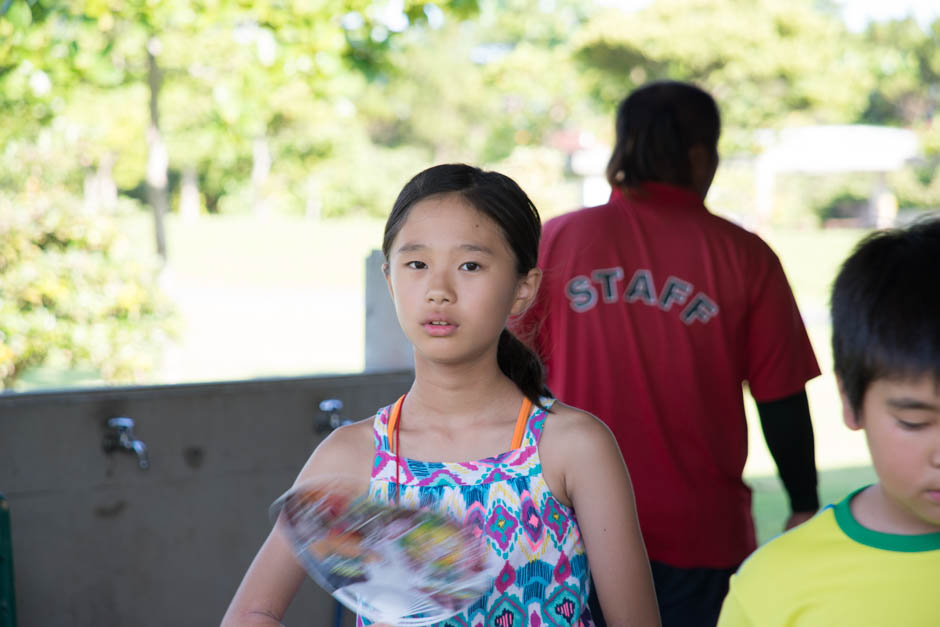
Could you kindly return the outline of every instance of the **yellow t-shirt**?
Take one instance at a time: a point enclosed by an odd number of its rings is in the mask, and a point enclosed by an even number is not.
[[[835,505],[828,506],[804,524],[778,537],[759,549],[746,560],[730,581],[730,589],[721,611],[718,627],[836,627],[840,626],[923,627],[940,625],[940,532],[920,535],[898,535],[876,532],[861,526],[852,515],[849,505],[857,490]]]

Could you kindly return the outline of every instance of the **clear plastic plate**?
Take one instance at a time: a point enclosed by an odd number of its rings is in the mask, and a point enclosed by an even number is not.
[[[444,620],[464,609],[489,590],[498,571],[499,562],[488,548],[479,529],[463,525],[439,513],[371,502],[351,489],[352,482],[330,479],[296,485],[271,506],[272,518],[279,518],[301,564],[316,582],[351,610],[375,622],[406,626],[426,625]]]

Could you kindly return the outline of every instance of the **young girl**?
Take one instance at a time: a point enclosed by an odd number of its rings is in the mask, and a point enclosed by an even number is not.
[[[371,418],[336,430],[316,449],[297,479],[300,483],[325,474],[358,473],[371,499],[432,507],[482,527],[488,546],[505,563],[487,595],[441,625],[586,625],[594,625],[588,606],[590,567],[607,625],[660,625],[647,557],[638,525],[631,484],[618,447],[609,430],[593,416],[555,401],[545,386],[540,360],[506,329],[507,319],[523,312],[536,295],[542,274],[536,267],[540,228],[539,214],[525,193],[509,177],[464,165],[440,165],[419,173],[402,189],[386,225],[383,245],[386,278],[401,326],[414,347],[415,381],[406,395]],[[305,575],[276,525],[246,574],[224,618],[223,625],[278,624]]]

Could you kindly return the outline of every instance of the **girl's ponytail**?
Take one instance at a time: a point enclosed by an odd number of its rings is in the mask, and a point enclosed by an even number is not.
[[[499,338],[497,352],[497,361],[502,372],[513,381],[533,404],[543,409],[541,397],[551,397],[552,395],[545,383],[545,376],[544,367],[538,356],[508,329],[503,329]]]

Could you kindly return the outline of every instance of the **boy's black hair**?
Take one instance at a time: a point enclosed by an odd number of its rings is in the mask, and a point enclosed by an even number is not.
[[[721,127],[719,110],[712,96],[695,85],[674,81],[659,81],[637,88],[618,105],[616,120],[616,141],[606,172],[608,182],[614,187],[632,187],[645,182],[658,182],[687,187],[692,184],[692,176],[689,149],[697,145],[705,146],[717,159],[717,146]]]
[[[445,164],[429,168],[414,176],[402,189],[387,220],[383,240],[383,251],[387,264],[393,241],[402,227],[412,207],[421,200],[443,194],[454,193],[496,223],[514,254],[519,275],[524,275],[536,267],[541,229],[540,216],[534,204],[516,182],[505,175],[464,164]],[[544,367],[539,357],[510,331],[504,328],[499,338],[497,356],[499,367],[535,405],[542,407],[540,397],[551,397],[546,385]]]
[[[835,369],[854,412],[859,416],[865,393],[872,382],[879,378],[904,379],[932,375],[940,382],[940,216],[902,228],[875,232],[860,242],[842,266],[834,282],[831,299],[833,356]]]

